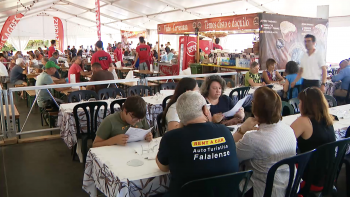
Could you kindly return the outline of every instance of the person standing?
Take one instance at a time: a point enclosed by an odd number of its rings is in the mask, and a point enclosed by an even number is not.
[[[139,70],[149,70],[149,63],[150,51],[150,47],[147,45],[145,43],[144,37],[140,36],[142,37],[139,37],[140,45],[136,47],[136,53],[135,64],[134,62],[133,67],[135,67],[135,65],[138,59],[139,59]]]
[[[97,50],[93,55],[91,59],[91,64],[97,62],[101,64],[103,70],[108,70],[110,66],[111,67],[114,68],[114,65],[112,64],[112,60],[110,55],[102,49],[103,45],[103,42],[101,41],[97,41],[95,47],[96,45]]]
[[[56,44],[56,40],[51,40],[51,45],[48,49],[48,57],[51,58],[53,53],[56,51],[55,48]]]
[[[123,53],[122,46],[121,42],[118,42],[117,47],[114,51],[114,56],[115,62],[121,61],[121,65],[124,66],[123,59]]]
[[[222,46],[220,44],[219,46],[220,40],[221,39],[217,38],[215,39],[215,43],[213,43],[213,48],[214,50],[217,49],[223,50]]]
[[[316,40],[315,36],[308,34],[307,33],[304,40],[307,51],[302,57],[300,61],[300,69],[298,74],[295,80],[291,83],[291,87],[293,88],[298,81],[302,78],[303,78],[302,90],[303,89],[305,89],[309,87],[319,87],[324,94],[325,92],[325,88],[327,77],[327,69],[326,65],[325,58],[321,52],[315,49]]]
[[[77,52],[76,48],[75,47],[74,45],[73,48],[72,47],[71,52],[72,58],[76,56]]]

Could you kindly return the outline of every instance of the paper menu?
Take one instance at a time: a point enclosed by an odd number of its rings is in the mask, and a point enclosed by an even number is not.
[[[128,135],[129,137],[127,142],[134,142],[144,140],[146,135],[154,128],[152,126],[150,129],[146,130],[138,128],[130,127],[129,128],[126,132],[125,135]]]
[[[234,107],[229,111],[222,114],[226,117],[231,117],[235,115],[239,110],[242,106],[247,98],[247,96],[238,101]]]

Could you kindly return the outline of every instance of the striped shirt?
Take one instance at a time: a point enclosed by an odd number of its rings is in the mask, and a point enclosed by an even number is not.
[[[243,137],[243,138],[236,143],[236,148],[237,156],[240,162],[244,161],[246,170],[253,170],[253,174],[249,183],[247,190],[253,187],[254,193],[254,197],[260,197],[264,195],[267,175],[269,170],[276,162],[296,155],[296,139],[293,131],[291,127],[280,121],[280,122],[273,124],[263,124],[259,125],[259,130],[247,132]],[[286,164],[278,169],[275,175],[272,197],[276,197],[285,196],[285,191],[288,184],[289,174],[289,169]]]

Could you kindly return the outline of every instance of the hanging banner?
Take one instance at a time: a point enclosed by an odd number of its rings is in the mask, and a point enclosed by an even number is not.
[[[123,47],[127,47],[131,45],[132,44],[128,42],[128,39],[133,38],[140,38],[138,37],[143,36],[146,40],[146,31],[127,31],[121,30],[122,44]]]
[[[56,46],[59,48],[56,48],[62,52],[64,51],[64,32],[63,25],[61,19],[57,17],[53,17],[54,21],[55,34],[56,42]]]
[[[283,15],[260,13],[260,34],[259,38],[260,42],[259,60],[261,69],[266,69],[266,62],[268,58],[272,58],[276,60],[277,64],[277,69],[284,69],[288,61],[294,61],[299,64],[302,56],[306,51],[304,40],[305,34],[313,34],[316,38],[316,49],[322,53],[324,58],[326,57],[328,26],[328,20],[326,19],[311,18],[305,17],[287,16]]]
[[[0,38],[0,51],[4,45],[20,20],[23,16],[24,15],[20,13],[15,15],[9,16],[5,22],[1,31]]]
[[[219,17],[203,19],[199,19],[195,21],[197,21],[197,26],[199,30],[199,32],[210,31],[226,31],[235,30],[254,29],[258,29],[259,27],[259,18],[258,14],[248,14],[244,15],[238,15]]]
[[[95,0],[95,4],[96,20],[96,24],[97,30],[98,40],[101,40],[101,30],[100,15],[100,2],[99,0]]]
[[[183,33],[181,34],[195,32],[196,24],[196,20],[190,20],[188,21],[184,21],[169,23],[162,24],[158,24],[158,29],[157,27],[158,33],[159,34],[170,34]]]

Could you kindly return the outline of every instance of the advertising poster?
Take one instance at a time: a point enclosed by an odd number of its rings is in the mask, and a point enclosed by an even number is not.
[[[13,15],[8,17],[3,26],[0,35],[0,51],[10,36],[12,32],[15,28],[18,23],[23,16],[23,14],[19,13],[20,14]]]
[[[127,31],[121,30],[121,36],[122,44],[123,48],[130,48],[131,43],[127,40],[129,39],[138,38],[141,36],[143,36],[146,40],[146,31]]]
[[[266,69],[265,63],[268,58],[272,58],[276,60],[277,64],[277,69],[284,69],[287,62],[291,60],[296,62],[299,64],[302,56],[306,51],[304,43],[304,38],[306,34],[313,34],[316,38],[316,49],[323,53],[324,58],[326,58],[328,24],[328,20],[324,19],[309,18],[305,17],[288,16],[262,13],[260,16],[260,43],[259,58],[261,69]]]
[[[64,50],[63,43],[64,45],[64,31],[61,19],[57,17],[53,17],[54,21],[55,35],[56,42],[56,46],[58,46],[58,48],[57,49],[63,52]]]

